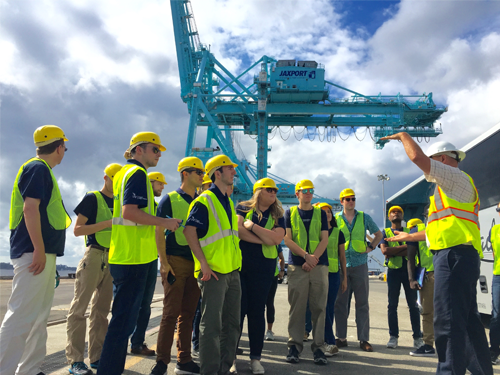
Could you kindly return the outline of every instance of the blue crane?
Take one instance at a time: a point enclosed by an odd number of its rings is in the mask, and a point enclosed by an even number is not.
[[[190,117],[185,156],[199,156],[205,162],[217,152],[223,152],[238,164],[234,193],[234,200],[249,199],[254,181],[269,176],[277,181],[279,189],[278,198],[285,204],[296,204],[294,184],[268,173],[269,137],[278,131],[297,134],[297,128],[303,128],[301,135],[308,138],[317,137],[329,140],[355,133],[357,128],[365,127],[374,140],[376,148],[381,149],[385,142],[379,138],[404,130],[414,138],[435,137],[443,132],[433,124],[448,109],[433,102],[432,93],[419,95],[364,95],[326,80],[324,66],[314,61],[278,60],[264,55],[236,77],[210,52],[210,48],[200,42],[190,0],[171,0],[171,7],[181,88],[181,98],[187,105]],[[243,156],[237,157],[236,131],[256,138],[257,146],[256,166],[252,164]],[[198,126],[207,128],[205,147],[194,147]],[[326,201],[338,208],[338,201],[315,196],[315,201]],[[343,93],[351,93],[348,98]]]

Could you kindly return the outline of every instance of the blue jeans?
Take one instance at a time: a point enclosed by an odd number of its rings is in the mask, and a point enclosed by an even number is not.
[[[434,327],[436,350],[438,354],[438,364],[436,374],[463,375],[468,368],[473,375],[492,375],[493,371],[485,331],[477,309],[476,290],[480,272],[480,261],[477,251],[471,246],[462,245],[436,251],[433,259],[435,280],[434,299]]]
[[[388,318],[389,332],[390,336],[399,337],[398,314],[397,310],[401,288],[401,284],[403,286],[407,303],[409,309],[410,319],[414,339],[423,337],[420,328],[420,315],[417,304],[417,290],[411,289],[409,282],[407,266],[406,262],[403,262],[403,266],[398,269],[388,269],[387,274],[388,298]]]
[[[112,309],[112,317],[110,322],[108,328],[100,358],[97,374],[106,375],[119,375],[123,373],[126,358],[128,339],[133,332],[136,324],[147,281],[148,271],[151,264],[131,265],[125,265],[109,264],[110,272],[113,278],[113,282],[115,289],[115,294]]]
[[[496,355],[500,355],[500,275],[493,275],[492,288],[492,316],[490,322],[490,351]]]
[[[196,310],[193,322],[192,344],[194,350],[199,351],[199,345],[200,327],[201,313],[200,309],[201,303],[201,298],[200,296]]]
[[[136,325],[134,332],[131,338],[131,347],[140,349],[144,343],[145,339],[145,335],[151,314],[151,304],[155,289],[158,271],[158,259],[150,263],[147,272],[146,286],[142,300]]]

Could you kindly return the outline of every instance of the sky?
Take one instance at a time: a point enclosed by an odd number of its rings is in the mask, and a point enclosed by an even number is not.
[[[62,163],[54,169],[66,207],[71,213],[87,191],[101,189],[104,166],[113,162],[124,163],[123,154],[133,134],[140,131],[156,131],[167,148],[156,169],[164,174],[169,183],[164,192],[174,190],[180,183],[176,169],[178,161],[184,156],[189,117],[186,105],[182,102],[169,1],[151,0],[0,0],[0,159],[3,177],[0,184],[0,261],[9,261],[9,207],[13,181],[21,164],[34,155],[32,132],[41,125],[54,124],[63,128],[68,138],[68,151]],[[447,140],[461,147],[500,122],[500,1],[400,1],[191,0],[201,42],[232,72],[238,74],[263,55],[281,59],[315,60],[325,65],[326,79],[367,95],[419,94],[432,92],[436,103],[448,107],[448,111],[437,121],[442,124],[443,135],[421,145],[424,150],[435,141]],[[387,174],[392,178],[385,183],[386,199],[422,174],[408,161],[400,144],[390,143],[382,150],[376,150],[369,136],[360,142],[352,136],[346,141],[332,143],[289,138],[286,142],[277,135],[270,143],[272,150],[268,155],[272,173],[293,182],[305,178],[312,179],[319,195],[335,199],[346,186],[355,189],[358,208],[370,214],[378,225],[382,225],[382,187],[376,175]],[[75,267],[85,251],[83,238],[75,238],[71,226],[67,233],[65,256],[57,262]],[[238,139],[245,156],[252,161],[256,153],[256,142],[242,134]],[[197,146],[204,146],[203,136],[198,136]]]

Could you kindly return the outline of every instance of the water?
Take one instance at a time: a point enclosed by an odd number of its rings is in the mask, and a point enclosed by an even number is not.
[[[0,277],[13,277],[14,275],[14,271],[9,269],[0,269]],[[67,277],[68,275],[68,273],[76,273],[76,269],[74,270],[58,270],[60,276],[63,277]]]

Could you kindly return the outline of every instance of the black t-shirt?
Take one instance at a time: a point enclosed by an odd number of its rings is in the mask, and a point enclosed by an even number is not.
[[[262,245],[240,240],[240,248],[242,252],[242,272],[250,272],[260,274],[274,274],[276,266],[276,259],[266,258],[263,254],[262,249]],[[268,221],[270,213],[270,208],[262,213],[262,219],[259,223],[258,215],[255,211],[252,216],[252,221],[256,224],[264,228]],[[244,218],[245,218],[247,214],[245,206],[238,205],[236,209],[236,213]],[[285,221],[283,216],[275,223],[273,228],[280,227],[285,230]]]
[[[138,170],[129,178],[125,186],[124,190],[123,205],[138,205],[138,208],[144,208],[148,206],[147,175],[144,171]],[[133,159],[130,159],[126,162],[137,165],[143,168],[145,167],[138,161]]]
[[[26,165],[18,180],[18,186],[23,199],[30,198],[39,199],[40,203],[39,207],[42,236],[45,247],[45,253],[60,256],[64,255],[65,237],[65,230],[57,230],[53,229],[48,220],[47,211],[47,207],[51,197],[53,186],[52,178],[48,167],[41,161],[35,161]],[[10,255],[11,259],[19,258],[25,253],[34,252],[34,247],[26,227],[25,219],[23,214],[21,222],[15,229],[11,231],[10,242]]]
[[[309,236],[309,229],[310,225],[313,215],[313,209],[305,211],[298,208],[299,217],[300,216],[304,224],[306,230]],[[290,250],[288,264],[291,264],[301,266],[305,263],[304,257],[294,255]],[[326,213],[324,210],[321,210],[321,231],[328,231],[328,223]],[[329,265],[328,261],[327,250],[325,249],[324,253],[320,257],[318,261],[318,265]],[[290,208],[285,213],[285,220],[286,228],[291,228]],[[302,249],[309,253],[311,249]]]
[[[97,208],[97,199],[95,193],[87,193],[79,204],[74,210],[74,211],[77,216],[80,214],[84,216],[88,219],[85,225],[89,225],[96,224]],[[100,191],[96,194],[100,194],[104,199],[107,205],[113,214],[113,207],[114,201],[112,197],[109,197],[103,194]],[[95,245],[99,245],[95,237],[95,234],[91,234],[86,237],[86,246]]]
[[[188,245],[182,246],[178,244],[176,238],[175,233],[170,233],[166,238],[166,254],[168,255],[181,256],[189,260],[193,261],[193,256],[190,248]],[[172,217],[172,209],[171,200],[169,195],[165,195],[161,200],[158,206],[157,211],[157,216],[164,218],[168,217]],[[179,187],[176,191],[189,205],[194,199],[190,195],[186,193]],[[185,225],[186,218],[177,217],[175,218],[184,220],[183,225]],[[182,231],[184,228],[180,226],[177,230]],[[195,193],[195,199],[197,196]]]

